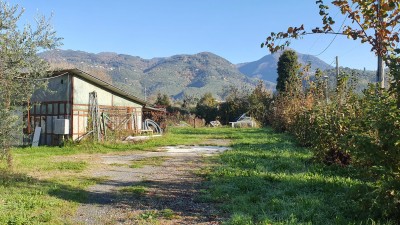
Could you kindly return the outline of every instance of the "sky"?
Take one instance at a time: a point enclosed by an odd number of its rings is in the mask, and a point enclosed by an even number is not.
[[[160,0],[12,0],[4,0],[13,5],[17,4],[26,10],[21,20],[22,24],[33,24],[37,15],[52,16],[51,22],[59,37],[63,38],[61,49],[79,50],[93,53],[106,52],[115,52],[121,54],[126,54],[148,59],[156,57],[166,57],[178,54],[193,54],[201,52],[211,52],[225,58],[233,64],[255,61],[271,53],[266,49],[259,46],[271,32],[286,31],[289,26],[299,26],[304,23],[305,27],[311,29],[322,24],[318,8],[314,0]],[[368,44],[362,44],[357,40],[350,40],[342,36],[318,34],[305,36],[302,40],[293,40],[290,47],[301,53],[314,55],[334,66],[334,58],[338,56],[340,66],[358,69],[376,70],[377,61]],[[331,8],[330,13],[337,22],[337,30],[344,20],[344,16],[340,14],[338,8]]]

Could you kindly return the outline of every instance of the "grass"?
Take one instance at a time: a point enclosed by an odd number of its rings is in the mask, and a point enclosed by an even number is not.
[[[89,177],[76,177],[72,178],[64,177],[57,179],[39,180],[25,174],[19,174],[15,173],[3,173],[0,176],[0,224],[65,224],[69,217],[73,216],[74,210],[80,202],[84,202],[87,194],[83,189],[100,181]]]
[[[147,192],[147,188],[144,186],[140,186],[134,185],[136,186],[123,187],[118,190],[123,193],[127,193],[132,194],[136,196],[141,196],[146,194]]]
[[[125,151],[132,152],[154,150],[161,146],[174,145],[195,145],[206,139],[232,139],[232,150],[219,155],[205,158],[213,165],[199,172],[208,180],[198,199],[202,201],[217,203],[222,214],[227,216],[226,224],[373,224],[369,218],[374,218],[365,202],[359,201],[360,197],[375,184],[365,179],[354,168],[328,167],[312,162],[312,154],[308,149],[297,147],[289,136],[282,134],[274,134],[271,129],[189,128],[175,128],[163,137],[152,139],[147,142],[135,144],[120,144],[110,143],[93,145],[85,143],[60,147],[19,148],[13,150],[14,169],[11,173],[5,169],[5,162],[0,161],[0,224],[74,224],[68,219],[73,217],[78,205],[86,202],[88,194],[86,188],[103,180],[106,178],[93,178],[87,175],[87,171],[95,165],[90,159],[81,160],[74,156],[114,153]],[[166,159],[150,157],[133,162],[130,166],[137,167],[148,165],[160,165]],[[155,218],[173,218],[176,214],[167,210],[163,212],[148,211],[142,215],[142,219]],[[143,195],[147,190],[145,185],[138,185],[119,190],[124,193]],[[382,224],[386,222],[383,218],[375,218]]]
[[[202,195],[200,200],[218,203],[222,211],[229,215],[228,224],[375,224],[369,219],[374,217],[368,210],[368,206],[359,200],[365,191],[374,185],[371,181],[366,180],[354,169],[350,167],[346,168],[320,165],[313,162],[310,150],[296,146],[290,137],[284,134],[277,134],[269,129],[245,129],[240,133],[233,134],[234,141],[232,151],[227,151],[214,158],[214,166],[201,171],[208,179],[209,189],[201,190]],[[385,218],[374,218],[380,223],[386,223]]]
[[[125,152],[145,151],[154,150],[162,146],[170,145],[193,144],[200,143],[202,139],[212,137],[206,132],[198,134],[195,132],[188,134],[179,130],[178,131],[167,134],[160,138],[155,138],[143,143],[131,144],[106,143],[104,144],[93,144],[85,142],[75,145],[68,145],[61,147],[40,147],[32,148],[30,147],[13,149],[14,167],[10,172],[6,167],[6,162],[0,160],[0,224],[74,224],[70,219],[74,216],[75,211],[80,203],[85,203],[89,193],[85,190],[88,186],[93,185],[104,180],[106,178],[92,178],[84,173],[95,165],[89,160],[76,160],[74,156],[78,156],[84,154],[89,155]],[[157,159],[152,158],[151,160],[141,162],[142,165],[157,165],[166,159],[161,158]],[[136,187],[129,190],[132,192],[139,192],[142,190]]]
[[[131,165],[128,167],[133,168],[142,168],[145,166],[159,166],[169,158],[170,157],[158,156],[156,157],[148,157],[132,161]]]
[[[87,168],[88,164],[88,163],[84,161],[75,162],[71,161],[62,161],[64,162],[59,162],[55,163],[54,168],[55,169],[63,171],[67,170],[71,171],[80,172],[84,171]]]
[[[179,218],[179,214],[178,216],[177,213],[172,210],[167,208],[168,209],[158,210],[149,210],[144,212],[139,215],[139,221],[144,223],[147,222],[151,222],[151,224],[157,224],[156,221],[159,218],[163,218],[169,220]]]

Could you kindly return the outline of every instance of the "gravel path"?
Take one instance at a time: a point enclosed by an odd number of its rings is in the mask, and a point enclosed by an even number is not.
[[[218,213],[211,203],[204,203],[196,200],[199,195],[198,191],[202,188],[202,178],[193,173],[204,166],[203,157],[225,151],[228,147],[202,146],[179,146],[175,147],[164,147],[162,152],[147,152],[122,155],[100,155],[102,167],[93,173],[93,177],[106,177],[105,181],[88,188],[89,196],[87,203],[81,205],[78,209],[73,222],[79,224],[203,224],[219,224],[222,219],[218,217]],[[132,168],[128,166],[137,160],[150,157],[163,157],[163,163],[158,166],[145,166],[141,168]],[[138,187],[144,191],[121,192],[121,188]]]

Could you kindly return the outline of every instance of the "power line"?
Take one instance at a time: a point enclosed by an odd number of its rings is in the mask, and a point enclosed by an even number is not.
[[[319,54],[313,55],[311,55],[316,57],[324,53],[332,44],[335,40],[338,35],[344,24],[347,19],[347,17],[346,15],[341,25],[336,33],[334,37],[325,49],[321,52]],[[338,15],[340,11],[338,11],[334,17],[335,19],[337,15]],[[312,46],[317,42],[315,40],[315,42]],[[321,33],[321,35],[324,34],[326,33]],[[351,7],[355,4],[353,3]]]
[[[313,43],[310,48],[311,50],[314,46],[323,35],[325,33],[320,33],[320,35],[318,37]],[[340,10],[335,14],[334,19],[337,17],[340,12]]]
[[[334,37],[328,45],[323,51],[316,55],[313,56],[318,56],[324,53],[332,44],[335,40],[338,35],[344,24],[347,19],[347,17],[345,17],[340,27]]]
[[[332,66],[332,65],[336,60],[335,59],[328,65],[331,66]]]

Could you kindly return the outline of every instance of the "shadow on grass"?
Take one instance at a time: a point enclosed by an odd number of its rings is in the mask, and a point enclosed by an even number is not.
[[[194,136],[203,135],[211,135],[226,136],[239,135],[243,134],[242,130],[245,130],[247,134],[260,134],[265,133],[266,130],[269,130],[267,129],[262,129],[256,128],[258,129],[252,128],[236,128],[225,127],[221,128],[175,128],[171,130],[171,133],[175,134],[188,135],[196,135]]]
[[[172,211],[174,215],[179,215],[179,217],[184,219],[189,218],[188,224],[210,222],[214,222],[219,220],[219,213],[207,202],[197,200],[199,195],[198,190],[203,186],[198,182],[189,182],[184,180],[167,181],[143,181],[139,182],[107,181],[101,183],[98,185],[111,186],[114,188],[110,191],[89,191],[69,189],[58,189],[49,193],[49,194],[65,200],[81,203],[88,205],[105,207],[110,210],[121,210],[127,212],[139,211],[143,212],[147,211],[151,212],[158,211],[160,212],[167,209]],[[126,217],[118,220],[119,223],[129,223],[131,218]],[[78,198],[80,192],[85,194],[85,198]],[[85,215],[84,218],[92,218],[92,215]]]
[[[18,200],[18,204],[25,205],[31,205],[31,196],[39,192],[41,193],[39,198],[47,199],[48,197],[52,197],[69,202],[95,206],[110,207],[110,210],[121,209],[130,211],[141,210],[172,210],[174,214],[184,218],[192,218],[188,223],[198,223],[216,221],[219,213],[212,208],[208,203],[197,201],[199,194],[197,190],[202,188],[202,184],[196,181],[188,182],[187,180],[161,181],[123,182],[110,180],[99,183],[100,185],[113,186],[112,191],[93,191],[75,187],[50,181],[43,181],[21,174],[2,173],[0,176],[0,190],[3,188],[15,191],[28,197],[23,200]],[[55,204],[49,201],[47,206],[45,200],[43,201],[41,208],[46,211],[51,211]],[[41,222],[33,219],[24,222],[29,223]],[[136,192],[133,187],[140,187],[143,191]],[[119,222],[130,222],[128,218],[124,218]],[[25,214],[36,213],[28,211],[31,209],[25,209]],[[7,204],[14,204],[13,199],[9,199]]]
[[[273,223],[295,224],[299,223],[330,224],[366,223],[370,217],[384,221],[386,219],[369,210],[370,202],[361,201],[363,195],[371,190],[372,186],[358,174],[354,174],[351,168],[328,167],[313,163],[311,159],[312,155],[310,151],[305,148],[297,147],[291,138],[283,134],[272,134],[269,129],[263,129],[264,133],[246,129],[242,137],[247,137],[232,144],[233,150],[225,152],[219,156],[219,164],[210,171],[208,175],[211,188],[206,198],[221,203],[222,209],[231,215],[230,223],[234,224]]]

